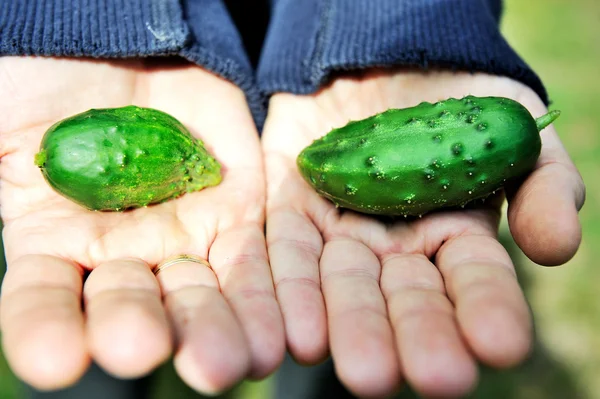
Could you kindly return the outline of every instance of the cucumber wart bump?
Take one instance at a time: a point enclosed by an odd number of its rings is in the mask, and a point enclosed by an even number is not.
[[[523,105],[509,98],[467,96],[460,99],[452,98],[434,103],[425,102],[410,108],[392,109],[332,130],[303,149],[297,158],[297,166],[304,179],[321,195],[341,207],[368,214],[418,216],[438,209],[465,205],[476,199],[484,198],[505,185],[510,180],[524,176],[532,171],[540,154],[541,142],[539,132],[559,117],[560,111],[554,111],[535,119]]]
[[[168,114],[151,108],[144,108],[131,105],[117,108],[92,109],[57,122],[46,131],[34,161],[51,187],[63,196],[88,209],[102,211],[122,211],[132,208],[138,208],[174,199],[184,194],[217,185],[221,182],[221,165],[208,152],[201,141],[193,137],[183,124]]]

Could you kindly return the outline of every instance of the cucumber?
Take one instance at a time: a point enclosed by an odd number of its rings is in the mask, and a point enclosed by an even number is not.
[[[46,181],[56,192],[87,209],[97,211],[122,211],[162,202],[221,183],[221,165],[208,152],[201,141],[193,137],[183,124],[168,114],[158,110],[131,105],[117,108],[92,109],[59,121],[49,128],[42,139],[39,152],[35,155],[34,162],[40,169]]]
[[[480,198],[484,198],[502,187],[509,181],[523,176],[533,170],[541,150],[540,131],[553,122],[559,115],[560,111],[552,111],[536,120],[523,105],[511,99],[500,97],[476,97],[470,95],[460,99],[452,98],[434,103],[425,102],[413,107],[389,110],[332,130],[303,149],[297,157],[297,166],[302,176],[315,191],[338,206],[366,214],[420,216],[438,209],[461,206]]]

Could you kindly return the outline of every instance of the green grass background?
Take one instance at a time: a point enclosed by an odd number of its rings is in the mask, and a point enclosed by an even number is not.
[[[552,108],[560,109],[563,115],[554,123],[566,147],[582,174],[587,187],[587,202],[580,215],[583,225],[583,242],[577,254],[567,265],[555,268],[544,268],[530,262],[515,245],[510,236],[505,219],[501,227],[501,240],[510,251],[535,317],[537,339],[533,357],[520,367],[502,372],[484,369],[479,387],[472,397],[496,399],[503,398],[527,399],[600,398],[600,270],[595,263],[600,255],[600,164],[597,160],[600,156],[600,0],[507,0],[503,26],[504,33],[517,51],[538,73],[546,85],[553,103]],[[187,398],[198,397],[177,379],[170,364],[166,365],[157,372],[154,384],[154,398],[159,399],[170,397]],[[10,371],[0,352],[0,399],[20,399],[24,398],[22,387]],[[268,398],[271,384],[269,379],[261,382],[243,383],[227,396],[232,398]],[[407,390],[402,396],[413,397]],[[4,270],[0,265],[0,277]]]

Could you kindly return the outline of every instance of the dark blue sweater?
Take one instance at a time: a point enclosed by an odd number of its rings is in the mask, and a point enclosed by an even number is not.
[[[268,27],[263,26],[266,18],[261,14],[250,15],[247,1],[199,0],[0,0],[0,55],[87,56],[106,58],[156,56],[181,56],[232,81],[244,90],[258,126],[262,126],[266,113],[266,98],[274,92],[312,93],[328,80],[332,72],[372,66],[408,65],[426,68],[430,66],[472,71],[481,71],[510,77],[529,85],[547,104],[548,100],[544,86],[538,77],[507,43],[500,33],[501,0],[270,0]],[[245,36],[268,28],[261,46],[250,47]]]

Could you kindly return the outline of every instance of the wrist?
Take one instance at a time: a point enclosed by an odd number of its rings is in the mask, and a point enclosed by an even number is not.
[[[336,74],[347,71],[355,71],[378,66],[427,69],[434,68],[488,73],[492,75],[509,77],[530,86],[545,102],[547,94],[540,79],[509,45],[500,32],[498,2],[490,1],[452,0],[438,2],[416,1],[398,2],[394,0],[367,2],[356,0],[332,0],[327,2],[312,0],[300,3],[293,0],[277,0],[274,7],[271,27],[265,43],[257,74],[259,86],[266,95],[282,91],[300,94],[314,93]]]

